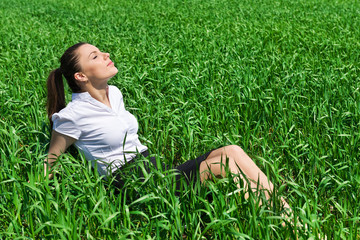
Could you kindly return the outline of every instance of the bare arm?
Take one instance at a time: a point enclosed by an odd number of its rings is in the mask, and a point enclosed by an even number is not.
[[[45,178],[49,171],[49,178],[50,180],[53,176],[53,175],[50,171],[52,166],[59,156],[66,151],[67,148],[77,140],[75,139],[57,132],[53,130],[52,133],[48,155],[46,160],[44,164],[44,170]]]

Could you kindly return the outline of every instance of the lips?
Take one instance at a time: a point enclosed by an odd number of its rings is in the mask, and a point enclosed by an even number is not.
[[[113,64],[113,62],[111,61],[106,65],[109,66]]]

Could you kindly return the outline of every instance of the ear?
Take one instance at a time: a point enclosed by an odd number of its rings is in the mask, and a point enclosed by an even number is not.
[[[85,82],[89,80],[88,79],[86,75],[81,72],[78,72],[74,74],[74,78],[79,81],[81,82]]]

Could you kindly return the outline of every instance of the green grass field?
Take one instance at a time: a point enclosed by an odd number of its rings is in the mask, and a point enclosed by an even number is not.
[[[0,239],[181,239],[185,233],[187,239],[316,239],[360,239],[360,56],[360,2],[355,0],[262,0],[258,1],[214,0],[133,0],[94,1],[78,0],[1,0],[0,5],[0,203]],[[51,181],[43,179],[43,162],[45,158],[50,134],[45,108],[46,100],[46,78],[52,69],[59,67],[59,58],[66,48],[80,41],[86,41],[109,53],[120,73],[110,82],[123,91],[126,107],[138,118],[140,139],[160,160],[170,164],[178,164],[219,146],[230,144],[240,145],[270,178],[277,187],[272,199],[260,206],[256,203],[264,198],[251,193],[249,200],[244,200],[244,193],[228,196],[236,187],[231,177],[212,182],[199,190],[200,184],[185,189],[177,198],[171,183],[172,175],[154,170],[143,184],[134,173],[126,179],[126,188],[117,196],[109,189],[79,153],[64,154],[59,161],[62,167],[55,167],[56,177]],[[287,199],[302,226],[287,225],[282,227],[283,210],[279,204],[280,195]]]

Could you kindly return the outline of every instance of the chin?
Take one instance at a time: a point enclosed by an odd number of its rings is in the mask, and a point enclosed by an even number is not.
[[[118,73],[118,69],[114,67],[114,70],[111,72],[113,73],[111,77],[113,77]]]

